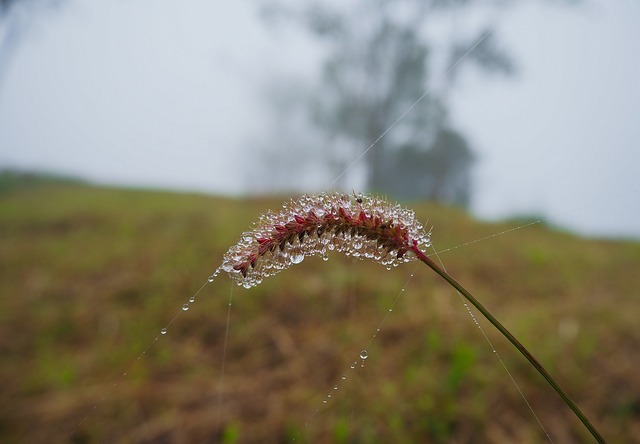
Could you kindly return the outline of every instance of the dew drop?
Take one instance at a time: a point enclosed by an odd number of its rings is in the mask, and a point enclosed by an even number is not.
[[[366,360],[368,357],[368,351],[363,349],[360,353],[360,357],[362,360]]]
[[[332,396],[332,395],[330,392],[327,396],[327,398],[331,398]]]
[[[323,403],[326,404],[327,402],[326,398],[325,400],[324,398]]]
[[[291,253],[290,259],[293,264],[297,264],[301,263],[304,259],[304,254],[300,253],[293,253],[292,255]]]
[[[352,369],[355,369],[355,364],[353,364],[349,367]]]
[[[195,297],[193,296],[192,295],[189,299],[189,303],[194,303],[195,301]]]
[[[162,335],[166,335],[167,331],[167,328],[162,328],[160,332]]]
[[[182,306],[182,310],[185,311],[187,311],[189,309],[189,305],[190,304],[186,303]]]
[[[342,375],[342,379],[347,379],[347,375]]]
[[[208,278],[208,282],[210,283],[214,281],[215,277],[214,275],[210,275]]]
[[[338,390],[338,385],[334,385],[333,389],[336,390]]]

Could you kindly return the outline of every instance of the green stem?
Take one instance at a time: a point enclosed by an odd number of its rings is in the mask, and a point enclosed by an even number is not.
[[[503,334],[538,371],[582,422],[599,443],[606,443],[604,439],[593,425],[586,417],[575,403],[555,380],[528,350],[473,296],[460,284],[420,250],[415,246],[411,250],[415,253],[419,260],[427,265],[451,285],[475,307],[480,311],[485,318]]]

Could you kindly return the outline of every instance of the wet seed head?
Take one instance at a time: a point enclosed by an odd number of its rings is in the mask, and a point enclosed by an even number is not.
[[[412,211],[373,196],[332,193],[324,193],[316,195],[304,195],[299,199],[286,202],[280,211],[274,212],[270,211],[260,217],[253,230],[243,233],[239,242],[226,253],[220,268],[229,273],[238,284],[248,288],[258,285],[263,279],[302,261],[305,257],[318,254],[326,257],[327,251],[332,250],[344,253],[349,256],[376,261],[389,268],[416,259],[410,250],[415,247],[424,249],[430,245],[430,232],[425,232]]]

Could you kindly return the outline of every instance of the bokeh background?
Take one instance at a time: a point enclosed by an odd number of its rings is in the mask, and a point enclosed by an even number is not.
[[[379,265],[333,255],[327,263],[314,257],[250,290],[235,287],[225,275],[203,288],[187,312],[180,309],[219,264],[223,254],[260,215],[292,195],[329,189],[377,192],[412,208],[433,231],[433,240],[447,269],[479,298],[549,369],[611,442],[636,442],[640,432],[640,331],[637,327],[640,254],[639,151],[639,5],[636,1],[380,1],[374,2],[198,1],[0,0],[0,378],[0,442],[545,442],[545,434],[457,295],[424,268],[410,264],[388,271]],[[481,324],[554,442],[591,442],[582,425],[521,357],[480,319]]]
[[[636,1],[422,2],[357,2],[347,7],[338,2],[302,2],[245,1],[222,4],[198,0],[114,2],[61,0],[4,0],[0,26],[0,167],[63,173],[102,183],[231,194],[313,191],[334,187],[376,190],[396,198],[407,192],[388,185],[403,176],[414,177],[438,160],[422,158],[443,130],[453,131],[473,162],[440,159],[438,169],[468,173],[468,178],[448,178],[446,184],[464,179],[467,204],[476,216],[493,219],[515,214],[536,214],[583,233],[635,237],[640,235],[637,166],[640,162],[638,115],[640,93],[636,87],[640,49],[637,28],[640,10]],[[425,91],[428,97],[336,184],[334,179]],[[410,181],[418,195],[453,201],[452,192],[439,192],[415,179]],[[403,146],[407,157],[420,165],[419,172],[408,172],[407,159],[397,161],[399,170],[374,166],[397,156]],[[446,70],[488,31],[490,35],[451,72]]]

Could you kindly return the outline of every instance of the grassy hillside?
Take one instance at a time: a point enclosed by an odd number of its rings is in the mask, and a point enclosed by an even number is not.
[[[261,213],[280,204],[280,200],[232,200],[205,196],[98,188],[80,184],[47,182],[31,186],[9,186],[0,195],[0,374],[3,384],[0,406],[0,442],[74,442],[397,442],[542,442],[545,435],[456,294],[424,266],[408,264],[388,272],[382,266],[332,255],[328,262],[313,257],[249,290],[235,287],[225,275],[203,289],[188,312],[179,309],[219,264],[223,253]],[[634,442],[640,434],[640,297],[640,244],[587,239],[535,225],[441,254],[448,271],[468,288],[547,366],[610,442]],[[537,374],[486,322],[480,322],[554,442],[591,442],[581,424]],[[434,244],[441,250],[505,230],[512,226],[478,223],[456,209],[412,204],[421,219],[434,226]],[[229,297],[233,296],[223,386],[220,381]],[[365,347],[369,356],[361,368],[358,354]],[[178,313],[166,336],[158,332]],[[386,315],[381,331],[371,340]],[[415,275],[400,292],[411,273]]]

